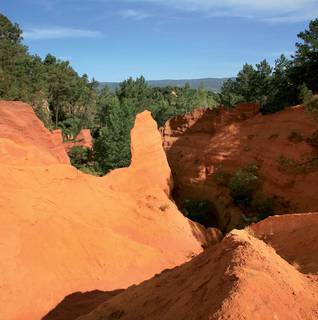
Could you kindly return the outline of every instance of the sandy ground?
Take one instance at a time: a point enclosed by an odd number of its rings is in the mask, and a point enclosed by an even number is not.
[[[137,286],[132,287],[105,302],[85,316],[77,318],[78,320],[115,319],[129,320],[160,319],[170,320],[179,319],[194,320],[198,319],[215,320],[231,319],[258,320],[311,320],[318,319],[318,277],[313,275],[306,275],[301,273],[293,266],[276,253],[273,248],[253,236],[251,229],[239,231],[235,230],[228,234],[222,242],[210,248],[184,265],[162,273],[158,276]],[[318,214],[311,218],[317,222]],[[294,247],[291,239],[289,246]],[[286,254],[282,248],[281,255]],[[302,234],[302,238],[306,238],[306,234]],[[304,253],[299,252],[300,257]],[[311,255],[317,255],[316,251]]]

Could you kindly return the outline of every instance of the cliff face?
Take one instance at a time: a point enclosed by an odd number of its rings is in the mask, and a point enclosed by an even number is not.
[[[289,108],[279,113],[263,116],[257,113],[257,107],[245,104],[232,112],[224,110],[196,110],[184,116],[174,118],[168,121],[162,130],[164,146],[174,179],[176,200],[180,203],[186,199],[199,200],[210,200],[215,206],[215,215],[217,215],[218,225],[224,230],[229,230],[241,224],[242,211],[235,206],[229,194],[229,189],[217,183],[217,175],[221,173],[232,175],[239,169],[252,165],[257,166],[260,179],[262,183],[262,191],[266,196],[275,199],[274,213],[318,211],[318,206],[316,190],[318,190],[318,173],[317,150],[308,143],[308,139],[317,130],[318,126],[306,113],[302,107]]]
[[[31,106],[21,102],[9,101],[0,101],[0,141],[1,145],[0,156],[1,163],[16,164],[27,166],[60,164],[69,164],[69,159],[62,144],[60,132],[51,133],[46,129],[41,121],[35,116]]]
[[[0,102],[0,271],[1,275],[0,294],[0,318],[8,320],[30,320],[39,319],[67,295],[76,291],[89,291],[97,289],[106,291],[121,288],[140,282],[167,268],[181,264],[202,251],[201,245],[206,236],[182,215],[168,196],[172,183],[170,170],[161,143],[161,137],[149,112],[145,112],[138,116],[132,134],[132,165],[128,168],[117,170],[102,178],[86,175],[69,165],[69,161],[59,138],[45,129],[28,105],[15,102]]]

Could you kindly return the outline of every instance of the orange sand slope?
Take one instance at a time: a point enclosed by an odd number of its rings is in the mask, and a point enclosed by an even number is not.
[[[265,220],[251,226],[251,228],[256,236],[264,241],[274,248],[277,252],[280,255],[291,264],[295,266],[299,270],[304,273],[309,273],[318,274],[318,213],[307,214],[294,214],[270,217]]]
[[[171,320],[179,319],[188,320],[223,320],[227,319],[236,320],[240,319],[249,320],[318,320],[318,276],[300,273],[297,269],[307,266],[301,265],[293,266],[276,253],[274,249],[253,236],[251,229],[239,231],[235,230],[228,234],[221,243],[209,248],[191,261],[173,269],[162,273],[158,276],[137,286],[133,286],[112,298],[105,298],[106,301],[93,311],[76,319],[81,320],[113,319],[132,320],[160,319]],[[286,253],[287,247],[295,249],[295,254],[308,259],[313,255],[318,255],[315,251],[303,253],[293,237],[289,240],[288,246],[284,243],[292,230],[302,239],[306,239],[307,235],[303,225],[310,227],[310,223],[314,223],[316,227],[315,234],[311,236],[318,242],[317,226],[318,220],[318,214],[309,214],[297,217],[295,221],[292,216],[280,217],[275,217],[256,225],[261,233],[266,236],[268,230],[266,226],[271,223],[274,229],[276,224],[281,226],[286,223],[291,222],[292,227],[287,227],[287,233],[283,229],[277,229],[281,234],[282,244],[278,238],[275,240],[276,246],[280,246],[280,253],[283,257]],[[311,271],[318,274],[318,266],[313,266]]]
[[[45,128],[36,117],[29,106],[22,103],[1,101],[0,106],[0,273],[0,320],[38,320],[69,294],[76,291],[89,291],[97,289],[106,291],[125,287],[142,281],[165,269],[181,264],[202,251],[200,238],[204,238],[201,229],[190,223],[177,209],[168,196],[171,184],[170,171],[161,143],[161,137],[149,112],[145,112],[137,116],[135,127],[132,131],[132,150],[133,158],[131,167],[114,171],[103,178],[86,175],[70,166],[61,142]]]
[[[43,124],[35,115],[32,109],[29,105],[20,102],[10,101],[0,101],[0,162],[3,163],[25,165],[48,165],[60,163],[69,164],[69,159],[61,142],[61,137],[51,133],[45,128]]]

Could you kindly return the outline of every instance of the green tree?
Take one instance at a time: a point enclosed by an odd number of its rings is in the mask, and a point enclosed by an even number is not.
[[[268,101],[271,90],[271,82],[272,68],[266,60],[262,60],[259,64],[256,64],[256,82],[255,84],[256,88],[255,97],[256,101],[260,103],[261,107],[262,106]]]
[[[18,44],[21,43],[22,39],[22,31],[19,26],[18,24],[13,24],[7,17],[2,14],[0,14],[0,40],[4,40],[9,41],[14,44]]]
[[[27,48],[21,44],[22,38],[22,32],[18,25],[11,22],[8,18],[1,14],[0,15],[0,96],[1,98],[17,100],[21,96],[19,86],[25,85],[28,83],[26,75],[27,75],[23,70],[25,69]]]
[[[245,64],[242,69],[237,75],[235,80],[230,79],[225,82],[222,87],[220,95],[219,95],[221,104],[230,107],[236,106],[235,105],[240,102],[258,102],[261,106],[265,105],[268,101],[270,96],[271,90],[271,86],[272,68],[266,60],[262,60],[259,64],[256,64],[255,68],[249,64]]]
[[[236,86],[234,86],[235,90],[236,90],[236,94],[240,94],[244,99],[245,102],[253,102],[257,99],[256,95],[257,79],[257,73],[253,66],[249,64],[245,64],[242,69],[238,74],[236,78]]]
[[[113,105],[109,105],[107,113],[107,123],[100,131],[99,136],[94,143],[94,149],[95,159],[98,163],[100,170],[105,173],[116,168],[127,167],[130,163],[131,159],[130,144],[130,131],[133,125],[134,117],[128,106],[119,105],[116,101]]]
[[[119,87],[116,93],[119,99],[121,104],[128,105],[132,112],[136,114],[146,109],[151,103],[151,96],[152,94],[151,89],[148,85],[144,77],[142,76],[136,79],[130,78],[122,82]]]
[[[292,61],[288,59],[282,54],[275,62],[275,64],[272,75],[269,82],[269,90],[266,102],[262,106],[261,110],[264,114],[276,112],[281,110],[287,106],[292,105],[297,98],[295,95],[295,91],[291,82],[289,75],[290,68],[292,67]]]
[[[307,87],[315,92],[318,91],[318,30],[318,18],[309,22],[309,28],[306,30],[297,34],[300,41],[296,43],[296,48],[297,48],[294,59],[294,65],[292,73],[293,80],[298,87],[304,83],[308,86]]]
[[[221,94],[220,92],[219,97],[220,104],[225,106],[228,107],[233,107],[238,103],[244,101],[244,100],[243,96],[238,93],[239,90],[237,88],[237,83],[235,80],[229,79],[223,83],[221,90]]]
[[[92,84],[88,80],[87,74],[80,77],[70,65],[68,61],[62,61],[49,54],[44,60],[45,72],[47,85],[49,106],[54,116],[55,127],[59,127],[59,122],[62,122],[69,118],[76,118],[80,119],[81,127],[89,127],[93,125],[92,123],[94,120],[96,112],[96,95],[95,90],[96,84],[93,80]]]
[[[97,115],[100,127],[106,126],[109,120],[109,111],[115,106],[119,108],[120,104],[119,97],[118,99],[117,95],[110,91],[108,87],[104,87],[101,91],[98,97],[97,102]]]

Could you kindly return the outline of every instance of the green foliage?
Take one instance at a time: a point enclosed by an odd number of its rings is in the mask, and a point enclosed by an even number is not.
[[[307,98],[307,99],[304,104],[306,109],[313,118],[314,120],[318,121],[318,95],[315,95],[310,98]]]
[[[240,93],[238,88],[237,87],[237,82],[231,79],[228,79],[228,80],[224,82],[219,95],[219,99],[221,104],[227,107],[233,108],[231,107],[233,107],[237,104],[244,101],[243,97]]]
[[[151,111],[154,118],[160,127],[170,118],[174,116],[183,114],[197,107],[201,106],[213,108],[217,105],[214,95],[201,87],[198,90],[192,89],[187,85],[182,88],[173,88],[169,87],[161,88],[152,88],[148,86],[144,78],[140,77],[135,80],[131,78],[123,82],[115,92],[111,92],[107,87],[102,90],[99,95],[97,101],[97,115],[100,127],[99,134],[94,143],[94,150],[95,158],[103,172],[122,167],[128,166],[131,160],[130,147],[130,131],[133,125],[136,114],[147,109]]]
[[[183,203],[182,211],[188,218],[201,224],[205,226],[206,227],[215,227],[218,225],[217,220],[217,214],[215,206],[211,201],[205,200],[197,201],[186,199]]]
[[[223,105],[231,107],[241,101],[248,102],[259,102],[261,107],[261,113],[266,114],[276,112],[281,110],[290,105],[297,104],[304,99],[299,97],[303,95],[302,89],[306,86],[313,92],[318,92],[318,18],[311,21],[307,30],[298,34],[300,42],[296,43],[296,52],[293,59],[289,60],[283,54],[276,61],[273,70],[270,65],[264,60],[254,67],[248,64],[244,65],[242,70],[238,73],[236,79],[225,82],[220,93],[220,100]]]
[[[308,89],[307,85],[304,82],[299,88],[299,99],[305,106],[311,100],[313,96],[313,92],[312,91]]]
[[[69,64],[69,61],[61,61],[49,54],[43,61],[40,57],[29,54],[26,47],[22,43],[21,30],[17,24],[12,24],[5,16],[0,14],[0,99],[19,100],[24,101],[31,104],[35,111],[42,121],[50,127],[55,123],[55,128],[59,127],[59,122],[64,121],[69,118],[79,118],[81,123],[81,128],[92,126],[94,117],[96,100],[95,81],[89,82],[86,75],[80,77]],[[48,104],[48,109],[42,107]]]
[[[257,166],[252,165],[238,170],[231,179],[229,183],[230,194],[233,199],[235,204],[242,207],[250,207],[253,197],[254,191],[260,187],[260,181],[257,173],[258,169]]]
[[[71,164],[77,168],[81,168],[83,166],[89,161],[91,157],[91,153],[90,149],[84,147],[78,146],[74,146],[76,147],[71,148],[68,154],[70,158],[71,162]]]
[[[55,126],[58,127],[59,122],[63,121],[69,118],[77,117],[81,123],[81,128],[92,126],[96,111],[95,95],[96,95],[94,88],[95,82],[90,83],[86,75],[79,77],[78,75],[70,65],[68,61],[60,61],[51,55],[47,55],[43,62],[46,69],[46,73],[45,75],[47,83],[48,100],[50,109],[55,122]]]
[[[107,114],[107,124],[100,130],[98,138],[94,142],[94,149],[95,159],[98,163],[99,167],[102,172],[107,172],[110,170],[117,168],[125,167],[129,166],[131,160],[130,143],[130,131],[133,125],[134,115],[132,114],[127,106],[121,106],[116,103],[109,107]]]
[[[18,24],[12,24],[10,20],[5,16],[2,14],[0,14],[0,38],[1,40],[5,40],[15,44],[20,43],[22,39],[22,30],[20,29]]]
[[[270,84],[272,71],[271,67],[265,59],[258,64],[256,64],[255,69],[252,65],[246,64],[244,65],[242,70],[237,74],[236,80],[229,80],[225,82],[222,88],[220,96],[221,101],[225,106],[232,107],[240,102],[259,102],[262,106],[266,103],[270,94],[271,87]]]
[[[252,210],[256,212],[258,215],[258,219],[261,220],[266,218],[269,216],[273,215],[275,202],[273,198],[269,198],[265,196],[262,192],[258,191],[254,196],[252,201],[251,204]]]
[[[76,118],[67,118],[66,120],[59,122],[59,126],[62,130],[64,139],[67,141],[68,140],[73,140],[73,138],[77,136],[81,129],[81,124],[80,119]]]
[[[314,92],[318,92],[318,72],[317,74],[318,66],[318,18],[309,22],[309,27],[305,31],[301,32],[297,35],[300,40],[296,45],[297,50],[295,54],[293,69],[291,74],[293,82],[298,86],[302,85],[304,82],[308,88]]]
[[[294,59],[289,60],[283,55],[276,61],[273,69],[265,59],[254,66],[246,63],[235,79],[226,81],[220,94],[216,94],[203,88],[192,89],[188,83],[183,87],[150,88],[143,76],[136,79],[130,78],[123,82],[116,91],[112,92],[106,88],[98,92],[96,81],[88,79],[87,75],[79,76],[67,61],[61,61],[49,53],[43,60],[38,56],[28,53],[28,48],[23,45],[22,31],[18,25],[13,23],[6,17],[0,14],[0,99],[21,100],[31,104],[38,116],[49,129],[62,128],[65,139],[73,139],[82,128],[90,128],[94,134],[94,150],[86,160],[83,152],[73,156],[82,158],[80,165],[82,169],[95,171],[98,166],[98,173],[129,165],[130,161],[130,133],[136,114],[146,109],[150,110],[159,127],[162,126],[169,118],[189,112],[198,107],[215,108],[220,104],[231,107],[240,102],[259,102],[263,113],[275,112],[302,99],[307,109],[314,118],[318,120],[317,96],[309,97],[309,93],[318,91],[318,19],[311,21],[308,29],[298,35],[300,42],[296,44],[297,50]],[[249,193],[252,185],[251,172],[244,171],[238,172],[229,182],[229,176],[219,174],[219,184],[231,185],[231,193],[238,203],[252,202]]]
[[[292,65],[292,61],[287,59],[284,55],[281,55],[275,62],[274,68],[269,80],[269,93],[266,100],[261,107],[261,113],[266,114],[277,112],[283,109],[287,106],[291,105],[295,102],[296,98],[291,81],[289,75],[289,71]]]
[[[74,146],[76,147],[71,148],[68,154],[72,165],[83,172],[89,174],[99,176],[103,174],[98,170],[98,167],[95,162],[93,158],[93,153],[91,149],[84,147],[78,146]]]
[[[199,89],[194,89],[190,88],[190,86],[186,84],[184,87],[178,87],[152,88],[152,94],[151,101],[148,103],[149,109],[152,113],[154,118],[157,122],[159,126],[163,126],[166,121],[170,118],[178,115],[182,115],[193,110],[193,109],[201,107],[202,108],[216,108],[219,104],[217,94],[214,93],[207,90],[202,86],[199,87]]]
[[[273,198],[265,196],[262,191],[262,182],[259,176],[259,170],[258,165],[252,164],[245,167],[238,169],[232,176],[221,168],[214,174],[216,183],[229,188],[230,194],[233,200],[233,203],[249,214],[248,216],[243,215],[244,224],[245,226],[249,224],[263,219],[273,214],[274,212],[275,202]]]

